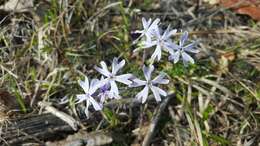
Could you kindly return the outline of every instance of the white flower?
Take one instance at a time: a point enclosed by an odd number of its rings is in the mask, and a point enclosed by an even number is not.
[[[139,33],[140,33],[140,35],[138,39],[137,40],[144,36],[145,36],[148,41],[151,40],[151,36],[153,35],[154,31],[154,30],[158,28],[158,24],[160,21],[160,19],[156,18],[152,23],[152,19],[150,17],[148,21],[145,20],[145,18],[142,18],[142,20],[143,30],[138,30],[134,32]]]
[[[150,45],[144,47],[150,47],[154,45],[156,45],[155,51],[154,52],[151,57],[151,60],[155,60],[157,57],[157,61],[159,61],[161,59],[161,55],[162,51],[163,50],[167,52],[169,52],[175,44],[172,42],[170,37],[174,35],[174,33],[175,35],[177,31],[176,29],[170,30],[171,29],[170,24],[161,36],[161,34],[159,28],[155,29],[155,38],[157,38],[153,41],[152,41],[149,43]],[[148,45],[148,42],[147,43]]]
[[[89,116],[89,112],[88,109],[90,105],[94,105],[93,106],[96,111],[98,111],[102,110],[102,105],[100,104],[96,101],[95,100],[92,96],[99,87],[98,84],[99,86],[98,82],[100,82],[96,79],[91,80],[91,81],[90,85],[89,82],[88,77],[85,77],[85,81],[79,81],[79,84],[83,89],[85,93],[86,94],[80,94],[76,95],[77,99],[78,99],[77,103],[82,103],[80,102],[86,101],[86,104],[85,113],[87,117]]]
[[[128,85],[129,85],[133,82],[129,79],[132,78],[132,74],[127,74],[117,75],[117,73],[125,64],[125,60],[123,60],[119,62],[118,59],[119,58],[114,58],[112,64],[112,72],[109,71],[107,66],[105,62],[103,61],[100,62],[102,68],[95,66],[95,69],[104,76],[106,77],[105,79],[100,81],[100,85],[102,86],[108,83],[110,84],[111,90],[109,90],[117,95],[119,95],[119,91],[116,82],[119,82]]]
[[[151,65],[147,67],[145,66],[143,66],[143,70],[146,81],[141,80],[136,78],[136,79],[133,80],[133,85],[132,83],[131,87],[135,87],[144,86],[143,90],[139,92],[135,97],[143,103],[145,103],[147,99],[149,92],[149,90],[150,88],[157,102],[161,101],[161,95],[163,96],[167,96],[167,93],[163,90],[158,87],[156,87],[156,85],[161,84],[168,84],[169,82],[169,80],[163,78],[167,75],[165,73],[161,73],[152,80],[151,79],[151,75],[154,69],[154,67],[155,66]]]
[[[169,56],[169,60],[174,60],[174,63],[176,63],[180,60],[180,56],[182,58],[184,65],[187,65],[188,62],[192,62],[190,63],[194,64],[194,59],[186,52],[194,53],[198,53],[199,51],[193,48],[196,42],[194,42],[185,46],[184,45],[188,38],[188,33],[186,30],[181,37],[179,43],[179,45],[172,45],[172,50],[169,51],[171,55]]]
[[[169,52],[175,46],[176,46],[172,41],[170,37],[176,34],[177,30],[175,29],[171,30],[170,24],[165,31],[164,31],[162,35],[160,30],[157,26],[154,30],[153,28],[153,33],[149,34],[150,36],[148,37],[152,39],[148,39],[141,42],[141,48],[150,48],[154,46],[156,46],[156,47],[151,57],[151,60],[154,61],[156,59],[158,62],[161,58],[162,50]],[[134,50],[134,52],[140,49],[138,48]]]

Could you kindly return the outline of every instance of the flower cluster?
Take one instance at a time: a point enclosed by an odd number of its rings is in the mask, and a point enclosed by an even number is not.
[[[176,35],[177,31],[177,29],[171,29],[171,28],[170,24],[164,32],[159,26],[160,19],[156,19],[152,22],[151,18],[147,21],[143,18],[142,17],[143,29],[144,30],[137,30],[136,33],[140,33],[141,34],[139,38],[137,40],[143,39],[140,41],[141,47],[134,50],[135,51],[137,51],[141,49],[146,49],[151,48],[155,45],[155,49],[151,57],[152,62],[155,61],[160,61],[162,55],[162,51],[168,52],[170,54],[169,56],[169,60],[174,61],[172,62],[176,63],[181,59],[186,66],[189,62],[193,64],[194,64],[194,60],[193,59],[188,53],[198,53],[198,50],[194,49],[196,42],[195,42],[188,44],[186,43],[188,39],[188,33],[186,30],[182,35],[178,43],[173,42],[171,38],[172,37]]]
[[[85,114],[89,117],[89,106],[92,105],[95,110],[98,111],[102,110],[104,103],[108,100],[117,99],[121,99],[118,83],[126,85],[128,87],[144,87],[140,92],[136,94],[136,99],[143,103],[145,103],[149,95],[150,90],[154,97],[157,102],[161,102],[161,96],[167,96],[167,92],[157,86],[160,85],[164,85],[169,83],[169,80],[165,78],[168,74],[161,72],[156,77],[152,79],[152,74],[155,68],[152,64],[147,66],[145,65],[142,67],[145,80],[142,80],[134,76],[132,73],[120,74],[122,69],[125,65],[125,59],[119,60],[119,58],[113,58],[110,68],[104,61],[100,61],[100,66],[94,66],[95,70],[100,74],[100,79],[92,79],[90,82],[87,76],[84,81],[79,81],[79,85],[81,86],[85,93],[83,94],[76,95],[77,99],[77,103],[86,102]],[[159,26],[160,19],[155,19],[153,22],[151,18],[147,21],[142,17],[143,30],[137,30],[136,33],[140,33],[140,37],[134,41],[140,43],[142,49],[146,49],[151,48],[155,45],[155,49],[151,57],[152,62],[161,60],[162,55],[162,51],[169,53],[169,60],[173,60],[174,63],[176,63],[180,60],[182,60],[185,66],[188,62],[194,63],[193,58],[187,53],[197,53],[198,51],[194,48],[195,42],[186,45],[188,38],[188,32],[185,31],[182,35],[178,43],[175,43],[171,38],[176,35],[177,31],[176,29],[172,29],[169,25],[166,30],[162,31]],[[139,47],[138,49],[133,51],[138,51]]]
[[[144,103],[145,103],[148,96],[148,91],[150,87],[157,102],[161,101],[160,95],[165,96],[168,94],[164,91],[155,85],[162,84],[166,84],[170,81],[164,78],[166,74],[162,73],[160,74],[152,80],[151,79],[152,73],[154,69],[153,65],[147,66],[149,67],[143,66],[143,70],[146,81],[141,80],[136,77],[132,74],[128,73],[129,74],[117,74],[123,68],[125,64],[125,60],[118,61],[118,58],[114,58],[111,67],[112,71],[109,70],[107,64],[103,61],[100,62],[101,68],[96,66],[95,67],[96,71],[101,74],[101,80],[93,79],[89,82],[88,76],[87,78],[86,76],[84,81],[79,81],[79,85],[81,86],[85,93],[83,94],[76,95],[77,99],[77,103],[84,101],[86,101],[85,113],[88,118],[88,109],[91,104],[96,111],[102,110],[105,101],[111,99],[119,99],[121,98],[117,82],[127,85],[129,87],[134,87],[145,86],[143,90],[136,95],[136,98]]]

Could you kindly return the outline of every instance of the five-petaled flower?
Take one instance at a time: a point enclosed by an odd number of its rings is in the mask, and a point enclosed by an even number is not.
[[[157,61],[159,61],[161,59],[161,55],[162,51],[163,50],[167,52],[169,52],[175,44],[172,41],[170,37],[176,34],[177,30],[175,29],[171,30],[170,24],[165,31],[164,31],[162,35],[161,34],[160,29],[157,27],[154,31],[155,39],[150,42],[146,42],[144,47],[147,48],[149,48],[155,45],[156,45],[155,51],[153,53],[151,57],[151,60],[154,61],[157,57]]]
[[[194,53],[198,53],[199,51],[195,49],[194,50],[194,46],[196,42],[194,42],[185,46],[184,47],[186,40],[187,42],[188,37],[188,33],[186,30],[181,37],[179,43],[179,45],[177,45],[173,44],[172,46],[172,50],[169,51],[171,55],[169,56],[169,60],[174,60],[174,63],[176,63],[180,60],[180,56],[182,58],[184,65],[187,65],[188,62],[192,62],[190,63],[194,64],[194,59],[186,52]]]
[[[103,61],[100,62],[102,68],[95,66],[95,69],[104,76],[106,77],[106,78],[100,81],[100,85],[102,86],[106,84],[109,84],[111,88],[111,90],[110,91],[114,93],[117,96],[119,96],[119,91],[117,86],[116,81],[127,85],[129,85],[133,82],[130,79],[132,78],[132,74],[127,74],[117,75],[117,73],[125,64],[125,60],[123,60],[119,62],[118,58],[114,58],[112,64],[112,72],[109,71],[107,66],[105,62]]]
[[[142,18],[142,20],[143,30],[136,30],[135,33],[140,33],[140,35],[138,39],[136,41],[140,39],[141,37],[145,36],[148,42],[152,39],[151,36],[153,35],[154,31],[154,30],[158,28],[158,24],[160,21],[160,19],[156,18],[158,19],[155,19],[152,23],[152,19],[150,17],[148,21],[147,22],[145,18]]]
[[[96,111],[98,111],[102,110],[102,105],[97,102],[92,96],[96,91],[99,87],[99,81],[96,79],[92,79],[90,83],[89,84],[89,80],[87,76],[86,76],[84,81],[79,81],[79,85],[82,87],[85,93],[86,94],[80,94],[76,95],[78,101],[75,103],[80,103],[84,101],[86,101],[86,104],[85,113],[88,119],[89,114],[88,109],[90,105],[94,105],[93,106]]]
[[[133,84],[129,87],[134,87],[145,86],[142,91],[139,92],[135,97],[143,103],[145,103],[147,99],[149,92],[149,90],[150,88],[157,102],[160,102],[161,100],[161,95],[163,96],[167,96],[167,94],[165,91],[155,85],[162,84],[168,84],[169,82],[169,80],[164,78],[166,75],[166,73],[161,73],[153,79],[151,79],[151,76],[155,66],[151,65],[147,67],[145,66],[143,66],[143,71],[146,81],[136,78],[133,80]]]

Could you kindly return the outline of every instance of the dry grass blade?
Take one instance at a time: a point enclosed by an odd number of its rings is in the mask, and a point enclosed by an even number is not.
[[[58,110],[52,106],[51,105],[50,103],[44,102],[39,102],[38,105],[42,108],[44,108],[47,112],[51,113],[59,118],[70,125],[73,130],[77,131],[79,127],[79,122],[74,119],[74,118],[67,114]]]
[[[185,115],[187,119],[187,121],[189,125],[189,127],[191,131],[191,135],[193,135],[192,138],[198,138],[197,137],[197,136],[196,132],[197,134],[195,126],[189,114],[187,112]],[[198,141],[198,139],[194,139],[197,141]],[[190,140],[192,141],[193,139]]]
[[[86,24],[91,25],[89,29],[89,26],[84,27],[81,32],[83,33],[84,31],[90,29],[88,30],[94,31],[95,22],[97,21],[98,17],[104,13],[105,11],[109,9],[117,6],[122,4],[122,2],[116,2],[112,3],[106,6],[105,7],[98,11],[89,18],[88,19],[86,22]]]
[[[194,120],[195,127],[196,129],[196,133],[199,143],[200,146],[204,146],[204,143],[201,129],[199,124],[197,120],[195,118]]]
[[[1,64],[0,65],[1,69],[5,71],[11,75],[15,78],[18,79],[18,76],[8,69]]]
[[[226,94],[232,96],[233,94],[230,90],[223,86],[219,84],[215,81],[204,78],[191,78],[197,81],[200,81],[215,87],[217,88]]]
[[[238,57],[243,59],[247,62],[252,65],[259,71],[260,71],[260,49],[251,50],[245,49],[246,50],[242,49],[238,56]],[[260,47],[259,44],[258,47]]]
[[[255,99],[259,100],[259,98],[256,93],[256,92],[253,91],[249,88],[251,87],[249,87],[243,83],[243,82],[239,80],[240,79],[234,76],[234,75],[229,72],[228,74],[235,80],[244,88],[248,91],[249,91],[249,93],[255,97]]]

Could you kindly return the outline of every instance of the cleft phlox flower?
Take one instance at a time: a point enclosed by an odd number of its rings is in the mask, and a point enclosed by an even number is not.
[[[179,45],[174,45],[172,49],[169,51],[171,55],[169,56],[169,60],[173,60],[175,64],[176,63],[180,60],[180,57],[183,61],[184,65],[187,65],[188,62],[192,63],[193,64],[194,64],[194,60],[188,53],[188,52],[191,53],[198,53],[199,51],[195,49],[194,50],[194,46],[196,42],[191,43],[187,45],[185,45],[185,43],[188,39],[188,33],[186,30],[182,35],[179,42]]]
[[[141,80],[137,78],[133,79],[133,84],[129,87],[137,87],[144,86],[143,90],[139,92],[136,96],[137,99],[143,103],[145,103],[147,99],[149,92],[149,90],[150,88],[157,102],[160,102],[161,100],[161,95],[163,96],[167,96],[167,93],[163,90],[161,88],[157,87],[157,85],[162,84],[168,84],[169,82],[169,80],[168,79],[164,79],[166,75],[166,73],[161,72],[160,74],[153,79],[151,79],[151,76],[155,66],[151,65],[147,67],[145,66],[143,66],[143,72],[146,80]]]
[[[86,104],[85,113],[88,119],[89,115],[89,111],[88,110],[90,105],[92,105],[96,111],[99,111],[103,109],[102,105],[97,102],[92,96],[96,91],[99,87],[99,81],[96,79],[92,79],[90,83],[89,84],[89,80],[87,76],[86,76],[84,81],[79,81],[79,84],[84,91],[85,92],[84,94],[80,94],[76,95],[76,97],[78,101],[75,103],[80,103],[84,101],[86,101]]]
[[[118,58],[114,58],[112,64],[112,70],[111,72],[109,71],[107,66],[105,62],[103,61],[100,62],[101,66],[101,68],[96,66],[95,67],[96,70],[106,78],[100,81],[100,85],[103,86],[108,83],[111,89],[109,90],[115,94],[115,95],[119,96],[119,90],[117,85],[116,82],[119,82],[128,85],[129,85],[133,82],[130,79],[132,78],[132,74],[125,74],[119,75],[117,74],[120,69],[122,69],[125,64],[125,60],[123,60],[119,61]]]

